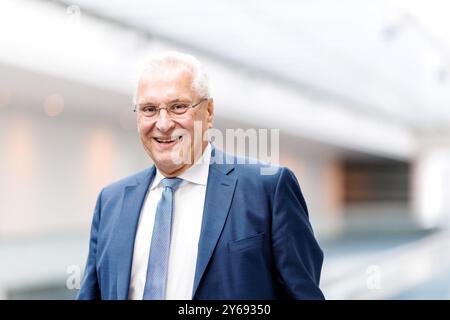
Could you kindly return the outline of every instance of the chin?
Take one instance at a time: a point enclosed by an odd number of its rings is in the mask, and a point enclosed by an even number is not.
[[[177,170],[184,166],[186,164],[183,160],[182,156],[178,154],[174,155],[170,152],[164,152],[163,154],[159,154],[153,157],[153,160],[155,164],[156,164],[158,168],[164,168],[164,171],[172,172]]]
[[[148,148],[150,156],[155,164],[161,171],[168,172],[174,172],[186,166],[190,166],[192,161],[191,149],[189,145],[180,144],[171,149],[161,151],[156,147],[152,145],[152,148]]]

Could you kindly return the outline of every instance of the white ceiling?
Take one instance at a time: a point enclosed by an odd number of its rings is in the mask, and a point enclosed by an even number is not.
[[[443,0],[374,1],[348,0],[341,1],[321,0],[240,1],[236,0],[218,1],[195,0],[191,1],[161,0],[72,0],[66,5],[79,5],[82,14],[95,14],[139,29],[157,38],[169,39],[221,59],[270,76],[312,95],[337,99],[359,112],[368,112],[394,119],[417,128],[450,128],[450,31],[450,2]]]
[[[172,41],[167,41],[168,33],[141,32],[137,29],[89,13],[84,7],[81,16],[71,14],[78,9],[53,1],[19,0],[2,0],[0,8],[0,106],[4,109],[18,105],[19,101],[35,96],[35,109],[42,112],[42,104],[36,101],[42,100],[50,94],[58,94],[66,107],[63,114],[79,111],[91,114],[105,112],[122,123],[131,113],[132,95],[136,82],[136,78],[149,51],[160,50],[183,50],[195,54],[206,66],[211,76],[212,91],[217,105],[216,116],[250,124],[256,128],[277,128],[288,134],[317,142],[353,150],[403,159],[412,158],[418,149],[417,137],[408,125],[383,113],[364,103],[349,103],[353,98],[346,97],[332,86],[328,88],[318,80],[318,87],[305,78],[304,82],[289,78],[301,73],[282,73],[274,66],[283,64],[284,60],[268,59],[267,63],[253,64],[248,73],[250,59],[246,62],[233,57],[238,51],[217,49],[215,53],[206,46],[201,47],[183,39],[176,41],[188,44],[189,48]],[[317,78],[325,73],[318,67],[312,74]],[[106,98],[108,91],[121,98]],[[31,107],[32,101],[22,101],[24,106]],[[316,93],[316,96],[308,97],[308,93]],[[333,100],[322,99],[333,95]],[[317,100],[317,93],[323,98]],[[232,66],[227,61],[235,61]],[[95,89],[102,89],[96,93]]]

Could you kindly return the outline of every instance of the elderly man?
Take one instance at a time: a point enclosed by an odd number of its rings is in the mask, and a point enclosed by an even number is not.
[[[152,58],[141,75],[136,94],[137,123],[141,140],[154,165],[146,170],[105,187],[98,197],[92,224],[89,253],[84,277],[78,299],[324,299],[319,284],[323,255],[309,223],[306,204],[295,176],[289,169],[280,167],[269,175],[261,174],[261,164],[245,164],[215,147],[205,139],[207,130],[212,127],[214,115],[214,103],[209,93],[208,79],[199,62],[191,55],[169,52]]]

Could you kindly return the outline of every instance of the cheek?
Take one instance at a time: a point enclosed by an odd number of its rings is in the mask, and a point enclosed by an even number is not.
[[[191,116],[184,119],[178,120],[176,123],[176,127],[185,129],[189,131],[193,131],[195,120],[196,119],[192,116]]]
[[[209,124],[209,123],[206,111],[205,111],[198,114],[197,115],[195,121],[197,122],[197,126],[203,130],[203,131],[208,128]]]
[[[155,125],[154,121],[147,121],[144,119],[140,119],[137,124],[139,133],[144,136],[150,133],[152,129],[153,129]]]

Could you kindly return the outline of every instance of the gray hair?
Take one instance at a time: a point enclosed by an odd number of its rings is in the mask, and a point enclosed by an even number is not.
[[[202,97],[210,98],[209,78],[199,60],[191,55],[174,51],[161,52],[150,56],[144,66],[144,70],[141,74],[149,70],[157,70],[163,68],[177,68],[184,67],[190,70],[192,74],[192,88]]]

